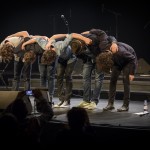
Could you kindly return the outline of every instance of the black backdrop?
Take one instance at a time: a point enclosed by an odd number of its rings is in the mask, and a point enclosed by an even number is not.
[[[2,41],[5,37],[18,31],[27,30],[30,34],[35,35],[42,35],[51,36],[58,33],[67,33],[67,27],[60,15],[64,15],[69,24],[69,31],[79,33],[88,30],[92,28],[99,28],[105,30],[108,34],[116,36],[118,40],[129,44],[134,48],[137,54],[138,58],[144,58],[144,60],[150,64],[150,58],[149,60],[150,52],[150,46],[149,42],[150,38],[150,14],[149,16],[150,5],[146,4],[147,3],[136,2],[136,4],[131,4],[127,1],[118,3],[94,0],[89,2],[76,0],[77,1],[66,1],[68,0],[60,1],[52,1],[44,0],[40,1],[32,0],[21,1],[18,0],[6,1],[1,5],[0,14],[1,19],[0,28],[0,40]],[[33,71],[36,71],[38,68],[36,64],[34,64]]]

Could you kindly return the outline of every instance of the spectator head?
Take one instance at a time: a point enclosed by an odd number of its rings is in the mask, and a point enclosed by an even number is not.
[[[89,118],[87,112],[84,108],[76,107],[72,107],[72,109],[70,109],[67,113],[68,122],[71,129],[82,129],[90,125]]]
[[[26,102],[24,102],[28,100],[28,97],[23,96],[22,98],[16,98],[13,102],[8,105],[5,111],[5,112],[10,113],[11,113],[19,120],[17,121],[22,121],[26,118],[29,113]]]

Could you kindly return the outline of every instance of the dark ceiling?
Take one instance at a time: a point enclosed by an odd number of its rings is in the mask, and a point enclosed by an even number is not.
[[[131,4],[127,2],[122,1],[119,3],[91,0],[90,2],[77,0],[73,1],[66,1],[68,0],[60,1],[42,0],[38,2],[35,0],[24,0],[22,1],[16,0],[12,1],[7,1],[3,4],[1,4],[0,15],[1,19],[0,38],[1,41],[8,35],[19,31],[26,30],[31,34],[34,35],[36,34],[50,36],[54,34],[61,33],[71,32],[75,32],[79,33],[88,30],[92,28],[99,28],[106,31],[109,34],[117,37],[118,41],[121,41],[129,44],[136,50],[138,58],[143,58],[150,63],[150,58],[149,60],[150,52],[150,14],[149,16],[150,5],[144,3],[138,2],[135,4]],[[63,14],[69,25],[67,27],[64,21],[61,17]]]

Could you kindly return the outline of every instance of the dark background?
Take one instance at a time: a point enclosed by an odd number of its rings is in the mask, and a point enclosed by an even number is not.
[[[138,58],[143,58],[146,62],[150,64],[150,14],[149,16],[150,9],[150,5],[149,5],[143,1],[132,4],[126,1],[125,2],[121,1],[119,3],[112,1],[113,2],[91,0],[90,2],[77,0],[75,1],[62,1],[54,0],[56,1],[46,0],[41,0],[37,2],[36,0],[16,0],[12,1],[5,1],[4,4],[1,4],[0,15],[1,20],[0,27],[0,39],[1,41],[7,36],[16,32],[26,30],[32,35],[45,35],[49,37],[54,34],[63,33],[67,33],[68,29],[60,15],[64,15],[69,24],[69,32],[74,32],[78,33],[89,30],[92,28],[99,28],[106,31],[108,35],[112,35],[116,37],[120,41],[127,43],[132,46],[135,50],[137,54]]]

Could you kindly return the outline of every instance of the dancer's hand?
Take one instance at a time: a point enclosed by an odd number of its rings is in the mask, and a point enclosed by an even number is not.
[[[116,43],[112,43],[111,48],[110,46],[110,51],[111,49],[112,53],[116,53],[118,50],[118,45]]]
[[[134,75],[129,75],[129,80],[132,81],[134,80]]]

